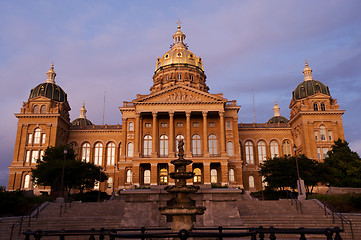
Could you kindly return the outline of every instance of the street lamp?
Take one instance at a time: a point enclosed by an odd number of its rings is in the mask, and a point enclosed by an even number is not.
[[[116,163],[114,163],[114,167],[113,178],[113,182],[112,185],[113,183],[112,189],[113,187],[112,196],[115,196],[115,175],[116,167]]]
[[[64,148],[64,153],[63,151],[64,155],[63,162],[62,172],[61,187],[61,196],[64,197],[64,190],[63,192],[64,185],[64,181],[65,165],[65,157],[66,159],[67,150],[68,149]]]
[[[298,180],[302,179],[300,178],[299,169],[297,157],[297,148],[295,144],[293,147],[293,149],[295,154],[296,164],[297,172]]]

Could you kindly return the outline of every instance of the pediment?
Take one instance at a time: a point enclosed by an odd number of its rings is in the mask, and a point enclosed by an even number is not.
[[[190,87],[184,86],[174,86],[149,95],[139,97],[132,102],[137,103],[187,103],[208,102],[223,102],[228,100],[216,95],[207,93]]]
[[[38,96],[36,97],[35,97],[29,100],[29,101],[36,102],[48,102],[52,100],[48,98],[43,96]]]

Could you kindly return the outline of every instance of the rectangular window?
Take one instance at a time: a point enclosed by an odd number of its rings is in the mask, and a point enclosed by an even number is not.
[[[230,121],[228,121],[227,120],[226,125],[227,130],[232,130],[232,126]]]
[[[28,135],[28,144],[32,144],[32,136],[33,136],[30,132]]]
[[[215,122],[209,122],[209,127],[215,127]]]
[[[31,152],[32,151],[28,150],[26,152],[26,162],[30,162],[31,156]]]
[[[324,159],[328,156],[327,153],[328,152],[328,148],[322,148],[323,158]]]
[[[328,131],[328,135],[329,141],[332,141],[332,131]]]
[[[151,127],[151,123],[145,123],[145,127]]]
[[[199,122],[193,122],[193,127],[199,127]]]
[[[42,138],[41,143],[44,144],[45,144],[46,140],[46,134],[44,134],[46,133],[42,134]]]
[[[177,122],[176,126],[179,127],[183,127],[183,122]]]
[[[167,127],[167,123],[161,123],[161,127],[163,127],[163,128]]]
[[[318,131],[316,131],[314,132],[315,136],[315,140],[318,141]]]
[[[321,148],[317,148],[318,159],[322,159],[321,154]]]
[[[38,161],[39,155],[39,151],[35,150],[34,152],[33,150],[32,159],[32,163],[36,163],[37,159]]]

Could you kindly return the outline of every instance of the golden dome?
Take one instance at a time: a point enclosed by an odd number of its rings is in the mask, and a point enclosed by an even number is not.
[[[194,66],[201,69],[203,72],[203,65],[201,57],[199,57],[195,56],[192,52],[188,50],[188,46],[184,43],[184,38],[185,40],[186,36],[180,29],[181,28],[178,24],[177,30],[173,36],[174,42],[171,47],[171,50],[165,53],[162,57],[158,57],[156,65],[155,72],[156,72],[166,66],[171,65],[177,65],[181,64],[183,65],[185,64]]]

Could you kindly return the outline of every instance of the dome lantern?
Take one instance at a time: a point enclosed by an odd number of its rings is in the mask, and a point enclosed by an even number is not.
[[[179,20],[178,23],[177,30],[173,36],[174,42],[172,46],[172,49],[176,49],[183,48],[187,49],[187,47],[184,42],[186,35],[180,30],[181,28]]]
[[[52,62],[50,70],[47,72],[47,76],[46,83],[55,83],[55,80],[56,74],[54,70],[54,66],[53,62]]]
[[[280,112],[280,108],[277,104],[277,102],[275,99],[275,105],[273,109],[274,111],[274,117],[281,116]]]
[[[80,108],[80,113],[79,118],[86,118],[86,114],[87,110],[85,108],[85,102],[83,102],[83,105],[81,109]]]
[[[308,65],[307,58],[305,61],[305,67],[303,71],[304,75],[304,81],[308,81],[313,80],[312,74],[312,70]]]

